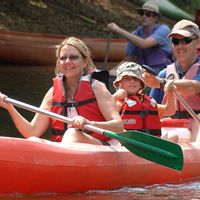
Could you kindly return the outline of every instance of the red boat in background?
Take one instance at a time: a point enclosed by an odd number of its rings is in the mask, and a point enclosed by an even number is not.
[[[55,65],[56,61],[56,49],[58,46],[67,36],[63,35],[37,34],[39,33],[14,32],[12,31],[0,30],[0,60],[4,62],[8,62],[17,64],[44,65]],[[92,55],[94,61],[103,61],[107,50],[109,39],[103,38],[81,38],[87,45],[90,48]],[[108,53],[108,62],[117,62],[123,60],[125,53],[125,49],[127,40],[123,39],[116,39],[112,38],[110,42],[109,52]]]

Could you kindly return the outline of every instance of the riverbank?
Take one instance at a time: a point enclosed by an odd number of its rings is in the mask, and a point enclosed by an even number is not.
[[[115,1],[109,0],[81,0],[71,1],[55,0],[21,0],[16,3],[15,0],[2,0],[0,3],[0,28],[7,30],[51,34],[60,34],[69,36],[90,37],[108,37],[108,31],[106,27],[108,23],[115,22],[127,30],[130,31],[134,30],[139,23],[137,12],[138,5],[130,2],[127,0],[119,0]],[[173,25],[174,21],[172,21],[163,17],[160,21],[168,24],[169,26]],[[117,33],[114,37],[121,37]]]

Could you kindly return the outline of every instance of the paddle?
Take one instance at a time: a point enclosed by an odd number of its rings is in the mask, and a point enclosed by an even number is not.
[[[102,69],[104,70],[107,69],[108,57],[111,44],[112,40],[112,32],[109,32],[107,44],[105,51],[104,61]]]
[[[169,141],[165,140],[137,131],[126,131],[122,133],[117,134],[117,133],[99,128],[87,124],[83,126],[85,129],[103,134],[120,141],[128,150],[137,155],[141,157],[151,161],[179,171],[181,171],[183,166],[183,156],[181,147],[178,145]],[[12,99],[7,97],[4,101],[12,104],[16,106],[30,111],[39,113],[47,115],[50,117],[57,119],[66,123],[71,123],[72,121],[71,119],[66,117],[31,105]]]
[[[106,86],[109,91],[109,72],[105,70],[100,70],[96,69],[98,70],[93,71],[91,75],[91,78],[98,80],[104,83],[105,83]]]
[[[200,119],[199,118],[189,105],[185,100],[176,90],[175,86],[173,84],[172,88],[175,95],[177,99],[181,102],[184,107],[193,118],[199,122],[197,123],[200,123]],[[143,68],[149,73],[155,76],[157,75],[156,71],[148,66],[146,65],[142,65]]]
[[[107,66],[109,52],[111,43],[112,36],[112,32],[109,32],[109,34],[107,44],[105,51],[104,61],[103,66],[99,69],[101,70],[96,69],[98,70],[93,71],[91,77],[104,83],[105,83],[106,86],[109,91],[109,72],[105,69],[107,69],[106,64]]]
[[[142,65],[142,69],[143,68],[149,73],[155,76],[157,75],[157,72],[153,69],[150,67],[146,65]]]
[[[176,97],[188,112],[196,121],[198,123],[193,123],[192,127],[191,142],[196,142],[200,141],[200,119],[198,115],[196,114],[185,100],[176,90],[176,89],[175,85],[172,85],[172,89],[174,94],[175,94]]]
[[[198,123],[200,123],[200,119],[197,115],[192,109],[182,96],[176,91],[176,87],[174,85],[172,86],[173,92],[177,98],[188,112]]]

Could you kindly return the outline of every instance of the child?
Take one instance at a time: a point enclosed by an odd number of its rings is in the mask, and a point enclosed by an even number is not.
[[[117,70],[116,79],[113,83],[114,87],[118,90],[113,94],[114,99],[115,97],[117,107],[123,120],[124,126],[126,130],[136,130],[143,131],[150,134],[161,137],[161,124],[160,119],[164,116],[170,116],[174,114],[176,109],[176,104],[175,98],[171,90],[166,91],[167,95],[167,100],[165,105],[157,104],[155,100],[142,93],[142,91],[145,87],[145,84],[142,75],[143,70],[141,66],[133,62],[123,62]]]

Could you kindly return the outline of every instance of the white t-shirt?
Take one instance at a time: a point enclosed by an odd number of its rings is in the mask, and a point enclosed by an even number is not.
[[[72,118],[73,118],[78,115],[77,111],[75,107],[71,107],[67,108],[67,117]],[[91,87],[93,88],[95,88],[93,87],[101,82],[95,79],[92,79],[92,82]],[[70,101],[69,102],[70,104]]]

